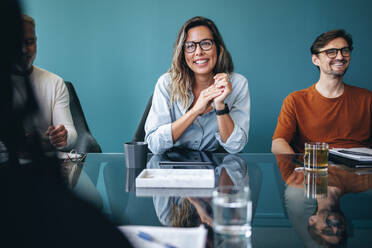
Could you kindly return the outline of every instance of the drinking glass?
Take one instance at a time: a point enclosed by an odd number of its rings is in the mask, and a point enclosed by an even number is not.
[[[319,142],[310,142],[305,144],[304,165],[305,169],[315,171],[326,171],[328,168],[328,145],[327,143]]]
[[[219,186],[214,190],[213,195],[213,217],[214,229],[217,233],[230,235],[234,236],[241,235],[248,237],[252,236],[251,235],[252,206],[252,202],[250,198],[250,191],[249,187],[245,186]]]
[[[315,171],[305,170],[304,173],[304,181],[305,197],[309,199],[316,199],[322,197],[327,197],[328,181],[328,171]]]

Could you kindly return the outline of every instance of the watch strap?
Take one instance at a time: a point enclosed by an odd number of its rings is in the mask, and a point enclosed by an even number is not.
[[[227,104],[225,102],[225,108],[221,110],[218,110],[214,109],[216,114],[217,115],[221,115],[228,114],[230,111]]]

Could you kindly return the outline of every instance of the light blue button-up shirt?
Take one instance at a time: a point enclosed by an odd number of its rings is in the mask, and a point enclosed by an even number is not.
[[[199,150],[212,151],[217,149],[219,144],[230,153],[237,153],[243,149],[247,142],[248,138],[250,115],[250,98],[247,78],[234,72],[230,74],[230,81],[232,85],[232,92],[224,101],[228,106],[230,110],[230,115],[234,123],[234,130],[226,142],[222,141],[219,134],[216,114],[213,110],[199,117],[193,122],[176,142],[173,142],[171,124],[185,114],[190,106],[184,108],[182,103],[178,101],[171,105],[169,84],[171,83],[170,73],[166,73],[160,77],[157,83],[153,94],[152,105],[147,118],[145,126],[146,135],[145,140],[148,144],[149,149],[156,154],[162,153],[173,147],[182,147],[195,150]],[[189,106],[193,102],[194,96],[190,91],[191,99]]]

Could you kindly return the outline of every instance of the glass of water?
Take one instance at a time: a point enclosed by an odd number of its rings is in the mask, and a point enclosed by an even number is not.
[[[220,186],[214,190],[213,195],[213,218],[214,228],[215,232],[222,234],[233,235],[243,235],[250,238],[251,234],[252,206],[252,202],[250,198],[250,191],[249,187],[245,186]]]

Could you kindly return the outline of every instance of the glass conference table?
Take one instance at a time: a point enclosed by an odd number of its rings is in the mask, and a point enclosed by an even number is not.
[[[182,226],[187,227],[198,226],[203,223],[208,229],[207,247],[322,247],[327,244],[335,243],[345,247],[372,247],[372,169],[355,170],[341,165],[330,165],[327,173],[319,176],[307,173],[301,169],[301,154],[293,155],[274,155],[270,153],[256,154],[242,153],[238,155],[184,151],[180,150],[161,155],[148,154],[147,168],[162,168],[159,161],[198,161],[211,162],[210,165],[195,166],[199,169],[215,169],[215,185],[246,185],[250,187],[253,206],[252,236],[243,240],[224,240],[214,233],[207,219],[213,216],[211,205],[212,189],[152,189],[136,188],[135,179],[143,169],[126,169],[124,154],[88,154],[84,162],[78,165],[71,165],[67,174],[70,187],[76,194],[90,202],[98,208],[113,222],[117,225]],[[186,209],[175,214],[175,207],[181,208],[186,205]],[[185,167],[165,166],[176,169]],[[205,211],[196,211],[201,208]]]

